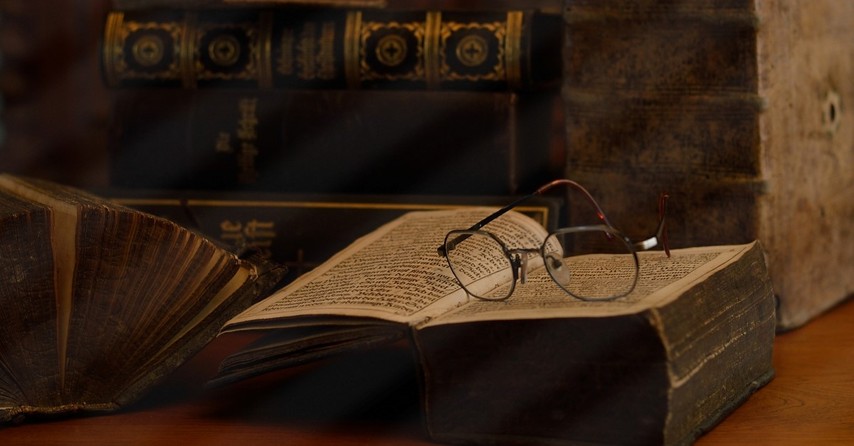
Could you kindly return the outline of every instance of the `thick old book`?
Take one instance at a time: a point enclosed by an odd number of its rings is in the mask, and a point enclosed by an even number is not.
[[[673,250],[669,258],[662,252],[640,252],[640,276],[633,292],[614,301],[580,301],[563,292],[542,268],[542,259],[530,257],[528,279],[505,301],[485,301],[468,296],[436,249],[450,229],[468,227],[493,210],[480,208],[409,213],[364,236],[320,266],[226,323],[222,333],[255,330],[262,334],[256,343],[225,359],[212,385],[220,385],[339,353],[394,342],[410,346],[417,360],[426,428],[431,438],[443,442],[522,444],[543,443],[686,444],[698,436],[774,376],[771,360],[775,332],[774,297],[759,243]],[[486,226],[512,247],[526,247],[547,236],[544,228],[526,216],[512,212]],[[572,272],[581,280],[600,277],[622,261],[617,253],[576,258]],[[462,259],[487,265],[496,260],[483,251],[484,259]]]
[[[552,118],[558,99],[555,95],[487,92],[409,91],[304,91],[241,89],[130,89],[114,91],[109,140],[110,185],[122,188],[267,191],[283,193],[479,195],[507,195],[536,186],[561,173],[562,162],[555,161]]]
[[[23,421],[27,418],[111,411],[131,403],[211,340],[225,321],[246,308],[276,285],[280,273],[265,262],[241,259],[211,242],[169,221],[126,208],[73,189],[46,182],[2,174],[0,178],[0,368],[0,423]]]
[[[564,91],[568,155],[566,175],[587,185],[606,207],[617,211],[609,215],[618,227],[641,232],[644,219],[627,204],[664,189],[674,197],[669,219],[675,246],[740,243],[759,239],[768,253],[768,264],[780,302],[778,320],[780,329],[795,328],[854,293],[854,232],[850,231],[854,205],[854,119],[850,106],[854,101],[852,53],[854,49],[854,2],[825,0],[791,3],[777,1],[740,0],[723,2],[696,0],[672,2],[642,1],[565,0],[566,25]]]
[[[414,11],[377,9],[305,8],[272,8],[182,9],[113,11],[106,17],[102,50],[104,77],[107,85],[117,87],[150,86],[193,88],[222,87],[265,88],[351,88],[486,90],[525,90],[558,87],[560,77],[561,20],[559,15],[517,10],[505,11]]]

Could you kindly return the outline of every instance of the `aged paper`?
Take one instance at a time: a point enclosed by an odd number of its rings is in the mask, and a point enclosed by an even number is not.
[[[542,266],[539,255],[530,263],[527,284],[517,283],[513,295],[506,300],[497,302],[483,301],[470,296],[462,289],[448,267],[446,259],[438,255],[437,250],[450,230],[467,228],[494,210],[487,207],[461,210],[412,212],[361,238],[323,264],[230,321],[224,331],[250,326],[263,327],[298,325],[307,318],[332,323],[337,318],[371,318],[420,326],[424,325],[498,319],[551,318],[583,316],[598,317],[634,313],[666,303],[680,292],[748,251],[752,245],[722,246],[674,250],[671,258],[658,251],[639,252],[640,272],[637,287],[628,295],[612,301],[588,302],[573,298],[558,287]],[[512,212],[482,228],[493,233],[511,249],[540,247],[547,234],[540,224],[524,215]],[[576,277],[600,274],[615,257],[611,255],[591,255],[573,259],[570,266]],[[507,263],[477,259],[491,266]],[[498,274],[487,274],[485,281],[493,280]],[[596,282],[607,287],[607,279]]]
[[[439,320],[425,321],[425,325],[466,322],[480,320],[576,317],[602,317],[636,313],[642,310],[662,305],[677,297],[681,291],[704,279],[708,274],[722,268],[749,250],[752,245],[742,245],[691,248],[672,251],[672,257],[668,258],[662,251],[639,252],[640,265],[639,280],[634,290],[626,296],[612,301],[586,302],[574,298],[562,291],[543,268],[531,273],[526,284],[517,284],[513,295],[505,301],[491,302],[472,299],[445,315]],[[588,261],[592,263],[606,261],[609,256],[589,256]],[[576,265],[576,273],[584,273],[583,261]]]
[[[323,264],[232,320],[228,325],[299,316],[327,316],[336,315],[378,318],[391,321],[410,323],[432,318],[466,302],[468,298],[448,268],[446,259],[438,255],[437,250],[450,230],[467,228],[495,210],[490,208],[474,208],[459,210],[409,213],[358,240]],[[546,232],[537,222],[522,214],[511,212],[484,227],[512,246],[534,247],[545,238]]]

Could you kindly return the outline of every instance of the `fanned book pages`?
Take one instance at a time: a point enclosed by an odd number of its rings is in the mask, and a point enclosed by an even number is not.
[[[774,298],[759,243],[673,250],[671,258],[660,252],[641,252],[637,285],[629,295],[612,301],[585,302],[564,293],[544,270],[540,257],[530,259],[528,279],[505,301],[484,301],[470,297],[459,285],[446,262],[437,252],[448,230],[469,227],[494,209],[468,209],[408,213],[368,234],[311,271],[228,322],[222,331],[259,330],[259,341],[225,360],[212,384],[220,385],[350,350],[407,340],[419,364],[425,423],[431,438],[441,442],[486,443],[535,443],[578,442],[683,444],[697,437],[773,377],[771,357],[775,329]],[[544,228],[528,217],[511,211],[486,227],[511,247],[533,247],[547,235]],[[620,255],[604,254],[580,258],[570,272],[580,278],[609,274],[620,261]],[[487,265],[498,264],[499,258],[457,259]],[[478,284],[466,286],[477,293]]]
[[[26,417],[115,410],[133,401],[213,338],[223,323],[263,295],[276,283],[280,270],[258,262],[241,259],[200,236],[163,219],[112,204],[95,196],[51,183],[2,174],[0,178],[0,364],[0,423],[23,421]]]

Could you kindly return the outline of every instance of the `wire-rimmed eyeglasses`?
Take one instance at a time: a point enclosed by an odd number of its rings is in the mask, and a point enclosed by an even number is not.
[[[624,297],[633,291],[638,281],[640,265],[637,253],[661,245],[669,258],[670,254],[666,238],[666,226],[665,222],[667,194],[659,196],[659,222],[655,235],[641,241],[633,241],[611,225],[598,203],[584,187],[572,180],[560,179],[544,185],[531,194],[515,200],[467,229],[448,231],[443,244],[438,249],[439,255],[445,257],[454,276],[468,294],[479,299],[495,301],[505,300],[511,296],[519,279],[525,284],[529,258],[536,255],[541,257],[552,280],[571,297],[586,301],[608,301]],[[549,233],[538,248],[509,248],[495,233],[481,229],[486,225],[525,201],[559,185],[569,186],[582,193],[595,209],[600,224],[561,228]],[[483,289],[481,285],[475,286],[487,276],[502,275],[505,280],[493,281],[496,285]]]

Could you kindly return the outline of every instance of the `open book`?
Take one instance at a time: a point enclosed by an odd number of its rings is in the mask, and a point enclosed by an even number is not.
[[[43,416],[115,410],[135,400],[214,338],[222,324],[273,288],[281,274],[265,268],[265,263],[241,259],[205,238],[166,220],[119,206],[76,189],[0,173],[0,424]]]
[[[468,227],[492,210],[476,209],[408,213],[361,238],[317,268],[229,321],[222,331],[267,330],[270,334],[224,361],[214,384],[221,384],[363,346],[409,339],[423,378],[423,405],[427,428],[432,438],[442,441],[530,442],[560,440],[618,443],[637,442],[681,443],[696,437],[772,377],[771,354],[775,328],[774,299],[759,244],[673,250],[670,259],[661,252],[641,252],[638,286],[627,296],[610,302],[584,302],[573,298],[559,288],[541,266],[531,265],[526,284],[519,284],[509,299],[497,302],[474,299],[461,288],[444,259],[435,252],[449,230]],[[546,230],[528,217],[511,211],[486,227],[513,247],[533,247],[546,237]],[[608,262],[606,255],[590,257],[590,262]],[[584,271],[583,261],[575,269]]]

